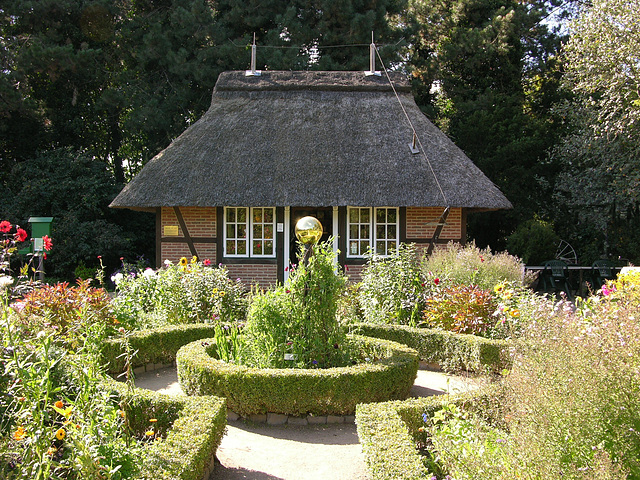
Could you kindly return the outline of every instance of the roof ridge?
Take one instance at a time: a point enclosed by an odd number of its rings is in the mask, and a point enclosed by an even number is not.
[[[357,71],[262,71],[260,76],[247,76],[244,71],[230,71],[221,73],[216,84],[214,91],[275,91],[295,91],[299,90],[312,91],[316,90],[329,91],[387,91],[392,92],[392,88],[385,77],[375,76],[366,76],[365,72]],[[396,90],[409,93],[411,89],[408,79],[403,74],[395,72],[391,74]]]

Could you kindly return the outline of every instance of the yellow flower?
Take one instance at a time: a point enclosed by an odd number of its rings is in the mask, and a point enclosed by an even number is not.
[[[23,426],[19,426],[13,435],[14,440],[19,441],[23,440],[27,435],[27,434]]]
[[[148,422],[155,423],[158,421],[156,418],[152,418],[148,420],[150,421]]]
[[[51,446],[52,447],[49,447],[46,453],[47,455],[52,456],[56,453],[57,449],[55,447]]]
[[[154,436],[155,433],[153,429],[151,429],[147,431],[146,430],[145,435],[148,437]]]
[[[181,257],[179,263],[180,265],[184,267],[188,265],[187,264],[188,262],[186,257]]]
[[[517,309],[512,309],[510,313],[512,317],[516,318],[520,316],[520,311]]]
[[[226,292],[225,291],[221,291],[219,294],[221,297],[225,296]]]
[[[66,435],[66,431],[62,428],[61,428],[57,430],[55,436],[58,440],[63,440]]]
[[[191,260],[191,264],[196,264],[197,262],[197,256],[194,255]]]
[[[64,408],[64,404],[61,400],[57,400],[59,401],[56,401],[54,405],[56,405],[54,406],[60,409]]]
[[[494,292],[499,294],[503,291],[505,287],[504,284],[497,284],[494,288]]]

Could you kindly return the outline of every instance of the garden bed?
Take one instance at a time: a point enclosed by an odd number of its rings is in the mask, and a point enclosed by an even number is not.
[[[364,453],[371,480],[415,480],[431,478],[417,447],[417,440],[419,436],[419,428],[425,425],[425,417],[430,418],[445,405],[453,403],[475,411],[482,411],[485,405],[495,401],[495,389],[489,389],[461,395],[429,397],[379,403],[358,405],[356,411],[356,420],[358,436]]]
[[[105,379],[104,388],[111,390],[120,399],[134,435],[144,438],[145,432],[152,424],[154,430],[163,434],[148,445],[146,454],[142,459],[141,470],[137,478],[148,480],[207,480],[213,470],[215,454],[223,436],[226,425],[226,409],[224,399],[210,396],[196,397],[173,397],[137,388],[132,391],[123,383]],[[148,419],[153,419],[154,423],[150,424]]]
[[[299,416],[349,415],[355,413],[356,404],[406,398],[415,380],[418,366],[418,355],[414,350],[394,342],[358,336],[349,336],[371,357],[371,361],[351,366],[322,369],[263,369],[231,364],[214,358],[215,340],[207,339],[193,342],[180,349],[176,359],[179,381],[184,392],[190,395],[214,395],[226,397],[228,408],[242,416],[247,416],[271,413]]]

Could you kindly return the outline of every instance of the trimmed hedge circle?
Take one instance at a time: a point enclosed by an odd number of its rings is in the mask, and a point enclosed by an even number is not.
[[[416,377],[419,360],[415,350],[395,342],[350,334],[351,339],[361,348],[367,351],[375,351],[378,360],[345,367],[322,369],[263,369],[231,364],[216,359],[212,356],[215,346],[215,339],[203,339],[185,345],[178,351],[176,359],[179,383],[187,395],[213,395],[227,398],[227,407],[242,416],[272,413],[299,416],[308,415],[352,415],[358,404],[403,399],[407,397]]]

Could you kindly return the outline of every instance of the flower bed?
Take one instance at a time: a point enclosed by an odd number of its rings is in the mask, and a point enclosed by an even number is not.
[[[216,397],[175,397],[135,388],[132,393],[125,384],[106,378],[104,387],[114,392],[124,406],[124,413],[129,419],[130,426],[136,436],[143,437],[151,424],[156,432],[165,432],[161,437],[154,440],[147,448],[146,454],[142,459],[141,470],[137,478],[148,480],[207,480],[213,470],[214,456],[222,438],[226,425],[226,409],[224,399]],[[150,424],[148,419],[153,419],[154,423]]]
[[[261,369],[231,364],[214,358],[215,344],[213,339],[195,341],[181,348],[176,359],[180,384],[184,392],[190,395],[214,395],[226,397],[228,408],[242,416],[270,413],[300,416],[308,414],[317,415],[348,415],[354,413],[357,403],[374,402],[406,398],[415,380],[418,366],[418,355],[414,350],[394,342],[358,336],[349,336],[350,340],[356,343],[371,360],[353,366],[321,369]]]
[[[415,480],[432,478],[416,446],[420,428],[425,424],[425,418],[430,418],[445,405],[454,403],[476,411],[482,411],[485,404],[495,398],[495,391],[490,390],[452,396],[440,396],[411,399],[404,401],[396,401],[373,404],[362,404],[357,406],[356,413],[357,431],[370,475],[371,480]]]
[[[400,325],[381,325],[365,323],[351,325],[352,332],[363,335],[390,340],[409,346],[417,351],[421,359],[429,363],[436,364],[447,371],[464,371],[483,372],[488,371],[499,373],[504,369],[510,367],[509,352],[509,342],[502,340],[494,340],[472,335],[454,333],[440,330],[412,327]]]

